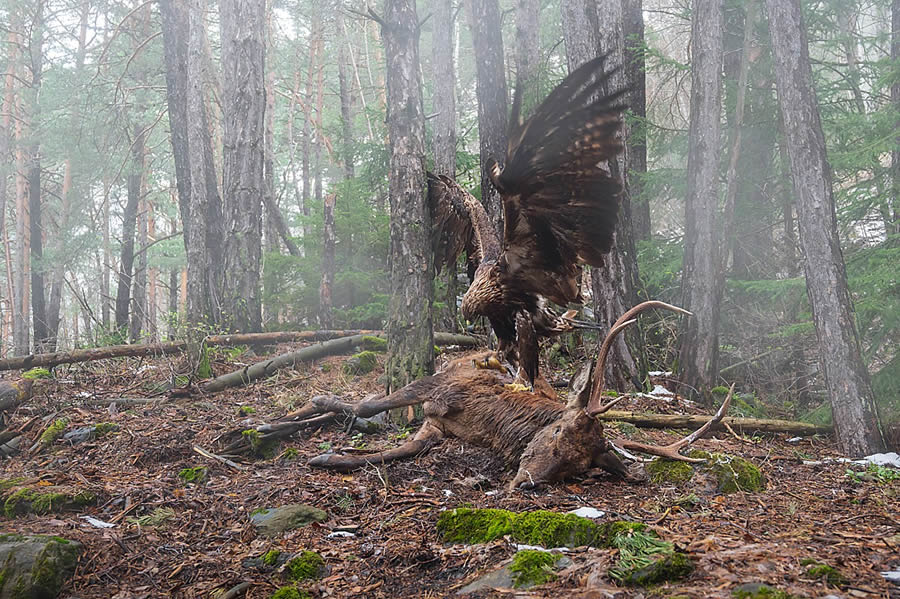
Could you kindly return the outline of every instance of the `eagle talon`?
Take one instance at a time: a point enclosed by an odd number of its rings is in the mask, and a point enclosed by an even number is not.
[[[473,366],[478,369],[495,370],[506,373],[508,372],[507,368],[499,359],[496,355],[492,354],[480,361],[476,359],[473,359]]]
[[[510,383],[504,385],[505,388],[513,391],[522,392],[533,392],[533,388],[529,385],[518,382]]]

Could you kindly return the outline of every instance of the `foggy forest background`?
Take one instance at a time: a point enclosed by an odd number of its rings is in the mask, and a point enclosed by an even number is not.
[[[223,249],[220,274],[228,291],[248,284],[258,289],[259,319],[240,320],[212,306],[191,305],[184,233],[193,224],[177,179],[177,144],[199,140],[209,153],[191,151],[190,182],[203,181],[224,207],[208,212],[207,226],[228,222],[232,184],[223,178],[228,156],[229,95],[237,88],[221,43],[225,5],[240,8],[250,0],[137,2],[112,0],[7,0],[1,9],[0,230],[0,355],[8,356],[127,342],[143,343],[181,337],[186,327],[203,323],[204,330],[381,329],[387,320],[391,288],[389,168],[385,50],[380,25],[362,2],[276,0],[264,8],[264,106],[254,107],[265,128],[261,239],[259,282],[241,280]],[[725,0],[720,65],[722,87],[718,155],[714,238],[724,283],[718,307],[717,385],[737,380],[749,416],[761,398],[789,413],[827,419],[828,406],[803,268],[803,260],[765,7],[757,0]],[[838,227],[862,352],[884,417],[900,409],[900,266],[900,159],[897,146],[900,79],[897,60],[900,2],[825,0],[802,2],[816,95],[830,163]],[[554,0],[510,0],[473,2],[485,15],[451,0],[418,4],[419,57],[428,167],[449,172],[478,197],[482,186],[477,57],[500,56],[490,82],[500,91],[493,105],[504,117],[518,76],[533,106],[569,71],[579,24],[568,11],[573,3]],[[635,296],[681,304],[693,48],[690,1],[623,0],[618,23],[601,19],[595,26],[618,31],[627,46],[625,70],[630,87],[628,179],[637,280]],[[645,368],[668,369],[676,359],[676,319],[643,322],[640,336],[631,342],[649,355]],[[436,276],[433,306],[435,330],[460,330],[455,298],[465,290],[462,263],[455,273]],[[577,349],[568,338],[549,347],[544,356],[555,366],[565,367]],[[173,120],[173,105],[186,111],[188,126]],[[451,160],[438,156],[450,130]],[[182,97],[172,85],[180,75]]]

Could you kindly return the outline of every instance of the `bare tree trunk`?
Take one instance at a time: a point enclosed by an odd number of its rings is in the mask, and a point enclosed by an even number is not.
[[[111,322],[111,304],[110,300],[112,259],[110,235],[110,224],[109,185],[105,179],[103,185],[104,190],[101,209],[102,227],[102,257],[103,263],[100,268],[101,274],[101,321],[105,333],[110,332]]]
[[[141,198],[138,209],[137,220],[137,245],[140,249],[137,265],[133,279],[133,293],[129,334],[132,343],[141,342],[148,332],[148,299],[147,295],[148,277],[148,269],[147,248],[149,233],[149,205],[146,198],[147,192],[145,181],[142,181]]]
[[[481,185],[481,199],[498,234],[502,239],[503,219],[500,194],[492,185],[487,167],[489,158],[500,160],[505,158],[507,143],[506,135],[508,105],[500,15],[498,0],[469,0],[470,29],[472,34],[476,66],[476,93],[478,105],[478,125],[480,145]]]
[[[29,146],[28,184],[31,249],[31,288],[32,320],[35,346],[39,351],[48,343],[49,329],[47,319],[44,282],[42,205],[41,172],[41,141],[40,137],[41,123],[41,95],[43,60],[43,41],[44,31],[43,12],[44,0],[38,0],[34,8],[35,12],[32,25],[30,45],[31,93],[32,100],[31,111],[31,142]]]
[[[869,376],[861,356],[844,264],[838,238],[830,166],[826,160],[825,142],[812,77],[805,29],[799,0],[766,0],[775,66],[777,88],[790,160],[794,192],[797,198],[801,240],[805,255],[805,273],[826,386],[830,396],[836,433],[842,451],[850,455],[866,455],[883,449],[885,444],[877,413]]]
[[[15,101],[17,118],[15,124],[16,152],[15,184],[16,188],[16,267],[15,300],[18,318],[14,322],[14,342],[16,355],[25,355],[30,353],[30,289],[28,276],[30,249],[29,214],[27,196],[28,192],[27,181],[25,174],[26,163],[24,145],[25,136],[24,125],[25,115],[21,99]]]
[[[314,86],[319,58],[322,30],[322,21],[320,11],[314,4],[312,11],[312,20],[310,33],[309,54],[309,61],[304,99],[304,109],[305,117],[302,133],[301,156],[302,195],[300,208],[303,215],[307,217],[311,215],[310,205],[312,197],[311,172],[310,168],[312,145],[311,138],[312,134],[313,116],[311,108],[314,102]],[[304,244],[310,243],[311,230],[308,224],[304,224],[303,231],[303,240]],[[308,223],[308,218],[303,221]]]
[[[183,239],[186,250],[190,243],[190,216],[189,204],[191,196],[190,157],[188,146],[188,86],[187,73],[188,63],[189,21],[187,0],[159,0],[162,25],[167,95],[167,113],[169,120],[170,140],[172,144],[178,197],[178,203],[183,229]]]
[[[158,327],[158,313],[157,282],[159,269],[155,267],[149,267],[147,251],[149,244],[156,240],[156,230],[154,205],[147,201],[147,234],[142,243],[142,262],[147,273],[147,305],[145,325],[145,336],[149,342],[159,342]]]
[[[127,185],[127,200],[123,215],[122,236],[115,310],[115,325],[119,336],[123,339],[127,336],[129,322],[129,313],[131,302],[131,287],[133,275],[134,247],[134,241],[138,209],[141,201],[144,159],[144,134],[140,125],[135,125],[132,149],[131,171],[128,176]]]
[[[454,24],[452,0],[436,0],[434,7],[432,59],[434,80],[433,110],[436,114],[433,120],[433,140],[434,172],[456,178],[456,81],[453,57],[453,40]],[[447,307],[444,319],[447,330],[454,332],[458,331],[457,300],[459,289],[456,264],[448,264],[444,275],[446,288],[445,302]]]
[[[892,223],[888,230],[890,234],[900,235],[900,78],[896,78],[891,88],[891,102],[897,115],[895,126],[896,135],[893,149],[891,155],[892,191],[890,195],[892,207]],[[891,60],[894,65],[900,64],[900,0],[893,0],[891,6],[892,23],[891,44]]]
[[[625,66],[630,91],[629,98],[630,111],[636,118],[630,129],[626,142],[627,169],[629,174],[629,187],[632,211],[633,230],[635,241],[648,240],[652,234],[649,197],[643,197],[643,179],[647,171],[646,127],[644,121],[646,117],[646,80],[644,50],[643,0],[623,0],[625,48]]]
[[[261,330],[260,276],[262,224],[262,197],[265,192],[264,179],[265,117],[265,0],[219,0],[223,72],[224,162],[223,194],[225,199],[227,224],[224,258],[225,294],[223,303],[224,319],[231,329],[243,332],[256,332]]]
[[[52,275],[50,299],[48,308],[49,336],[46,351],[52,352],[56,350],[60,323],[60,312],[62,297],[62,287],[67,261],[65,257],[65,240],[68,234],[71,206],[72,166],[71,160],[67,159],[64,164],[64,177],[61,192],[61,215],[57,233],[57,237],[54,266],[52,270]]]
[[[694,0],[692,7],[692,83],[685,221],[685,245],[682,280],[682,306],[694,314],[684,320],[679,335],[679,365],[681,377],[690,395],[701,395],[709,402],[717,373],[719,304],[716,289],[720,261],[716,233],[716,215],[718,211],[718,170],[721,98],[722,32],[722,13],[721,0]]]
[[[14,280],[12,258],[7,225],[8,180],[10,174],[14,174],[9,167],[9,159],[13,134],[12,127],[12,116],[15,109],[14,99],[15,83],[15,74],[18,69],[18,53],[17,34],[11,30],[8,35],[9,48],[7,61],[2,104],[2,125],[0,129],[0,241],[3,245],[3,255],[5,260],[6,290],[8,304],[7,317],[11,323],[15,323],[18,311],[14,289]],[[7,343],[1,343],[0,347],[5,351]],[[9,334],[5,329],[3,334]],[[4,327],[7,322],[4,318]]]
[[[342,42],[345,27],[342,14],[338,13],[336,17],[337,25],[338,63],[339,95],[340,94],[342,143],[341,158],[343,163],[345,179],[351,179],[355,176],[354,169],[354,156],[352,134],[352,105],[353,101],[352,94],[352,83],[349,79],[347,71],[347,45]]]
[[[400,388],[412,380],[431,373],[434,365],[432,315],[431,306],[433,295],[433,262],[430,252],[431,217],[426,199],[424,111],[418,48],[418,22],[414,0],[386,0],[382,30],[386,59],[388,107],[387,121],[390,144],[389,192],[391,213],[391,299],[387,325],[388,349],[386,368],[389,390]]]
[[[219,193],[204,93],[207,81],[205,53],[206,49],[205,0],[191,0],[189,15],[189,35],[187,69],[187,137],[189,153],[190,188],[189,217],[185,229],[191,231],[187,251],[187,319],[189,324],[206,323],[221,323],[222,267],[224,230],[221,197]]]
[[[334,216],[335,194],[331,193],[325,197],[323,205],[323,238],[322,277],[319,292],[319,326],[324,329],[331,328],[333,324],[332,301],[332,291],[335,272],[335,229]]]
[[[533,110],[543,98],[543,91],[541,83],[540,46],[540,0],[516,0],[516,22],[515,26],[516,50],[516,85],[524,86],[521,113],[524,118],[528,118]]]

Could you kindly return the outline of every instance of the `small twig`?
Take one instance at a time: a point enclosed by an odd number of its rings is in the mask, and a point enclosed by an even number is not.
[[[670,513],[672,508],[668,507],[662,515],[656,520],[651,523],[654,525],[658,525],[662,523],[668,516]]]
[[[211,453],[196,445],[192,447],[194,451],[204,457],[218,461],[228,466],[240,471],[245,471],[247,468],[221,456]]]

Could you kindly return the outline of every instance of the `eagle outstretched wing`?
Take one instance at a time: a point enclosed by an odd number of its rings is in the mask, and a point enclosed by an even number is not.
[[[432,239],[435,273],[439,274],[443,268],[449,264],[455,264],[462,252],[466,252],[470,282],[474,276],[475,270],[483,260],[496,260],[499,255],[499,242],[490,223],[487,213],[478,200],[449,177],[427,172],[428,196],[432,217]]]
[[[614,72],[602,70],[605,57],[598,57],[572,72],[540,105],[528,122],[517,124],[519,99],[513,103],[510,140],[505,167],[492,166],[492,179],[502,195],[504,210],[503,251],[500,260],[503,284],[517,293],[542,295],[560,305],[580,301],[578,282],[581,264],[602,265],[603,255],[611,249],[622,188],[620,179],[611,173],[606,163],[624,149],[621,134],[624,89],[605,96],[599,95]]]

